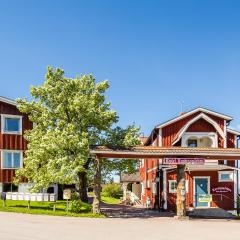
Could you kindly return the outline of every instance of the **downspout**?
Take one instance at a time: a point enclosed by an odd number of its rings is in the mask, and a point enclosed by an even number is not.
[[[160,169],[160,165],[158,162],[158,179],[159,179],[158,183],[159,187],[158,192],[159,193],[158,196],[158,208],[159,212],[162,211],[162,205],[161,207],[162,199],[162,191],[161,186],[162,174],[163,172],[161,168]]]
[[[239,190],[239,171],[237,171],[237,215],[239,215],[240,211],[240,206],[238,205],[240,205]],[[237,136],[237,149],[239,146],[238,140],[240,139],[240,136]],[[239,168],[239,160],[237,160],[237,168]]]

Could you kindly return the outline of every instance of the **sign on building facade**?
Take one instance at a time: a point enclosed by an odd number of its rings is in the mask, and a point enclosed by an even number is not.
[[[204,165],[205,161],[205,159],[203,158],[164,158],[163,161],[164,164],[171,165],[185,164],[196,165]]]

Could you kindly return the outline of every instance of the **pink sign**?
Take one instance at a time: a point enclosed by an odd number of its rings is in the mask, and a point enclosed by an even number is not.
[[[164,158],[163,161],[164,164],[173,165],[183,164],[200,165],[204,165],[205,161],[205,159],[203,158]]]
[[[231,188],[230,188],[226,186],[220,187],[221,186],[217,187],[213,187],[212,189],[212,193],[228,193],[232,192]]]

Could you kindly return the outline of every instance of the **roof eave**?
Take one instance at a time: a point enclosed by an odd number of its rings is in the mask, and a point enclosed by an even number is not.
[[[188,116],[193,114],[199,111],[202,111],[216,116],[219,117],[223,118],[225,120],[229,121],[233,120],[233,118],[229,116],[212,111],[202,107],[198,107],[198,108],[192,110],[180,116],[174,118],[168,121],[156,126],[155,129],[157,129],[162,128],[175,122],[179,120],[183,119]]]
[[[17,106],[17,102],[13,100],[3,97],[0,97],[0,101],[11,105]]]

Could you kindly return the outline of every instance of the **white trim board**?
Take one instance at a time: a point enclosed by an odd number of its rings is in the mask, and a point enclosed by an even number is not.
[[[23,128],[22,124],[23,126],[23,120],[22,122],[23,117],[22,115],[18,115],[4,114],[0,114],[1,116],[1,133],[4,134],[20,135],[22,135]],[[9,131],[5,131],[5,118],[19,119],[19,131],[11,131],[13,132]]]
[[[227,132],[232,133],[232,134],[240,136],[240,132],[229,128],[227,128]]]
[[[0,102],[2,102],[12,105],[17,106],[17,102],[13,100],[0,96]]]
[[[173,118],[173,119],[161,124],[157,125],[156,128],[161,128],[171,124],[172,123],[173,123],[182,119],[186,118],[188,116],[193,114],[197,112],[202,112],[210,114],[224,119],[228,121],[233,120],[233,118],[229,116],[212,111],[205,108],[200,107],[195,109],[194,109],[184,114],[183,114],[180,116]]]
[[[21,150],[9,150],[3,149],[5,150],[1,150],[1,167],[2,169],[6,169],[10,170],[19,169],[23,168],[23,151]],[[15,153],[20,153],[20,168],[7,168],[3,167],[4,153],[4,152]]]

